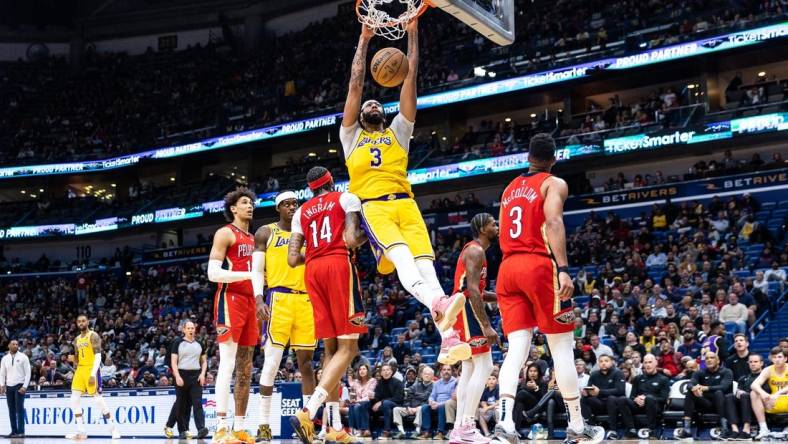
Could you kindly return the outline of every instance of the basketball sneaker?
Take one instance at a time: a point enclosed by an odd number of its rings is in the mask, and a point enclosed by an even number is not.
[[[432,301],[431,312],[439,331],[443,332],[451,328],[455,324],[457,316],[465,305],[466,299],[465,295],[461,292],[453,295],[436,298]]]
[[[312,444],[314,437],[314,423],[310,418],[307,410],[303,409],[298,411],[297,411],[295,415],[289,418],[289,423],[303,444]]]
[[[492,442],[493,440],[495,443],[508,444],[519,444],[520,438],[517,432],[508,432],[504,429],[502,425],[496,424],[494,431]]]
[[[212,443],[219,444],[238,444],[241,442],[236,439],[233,433],[226,427],[222,427],[221,429],[217,430],[214,434],[212,438]]]
[[[238,430],[232,432],[233,437],[237,440],[238,443],[249,444],[255,444],[255,439],[248,431],[244,430]]]
[[[603,441],[605,437],[605,431],[603,427],[586,425],[581,432],[576,432],[567,427],[566,438],[563,444],[597,444]]]
[[[491,439],[486,437],[472,424],[462,424],[455,427],[450,433],[448,437],[450,444],[486,444],[490,443]]]
[[[172,428],[168,427],[165,426],[164,430],[164,434],[166,438],[170,439],[174,437],[174,430],[173,432]]]
[[[117,440],[121,439],[121,435],[117,427],[113,427],[111,434],[111,436],[113,440]]]
[[[259,424],[256,438],[256,442],[268,442],[272,441],[272,432],[269,424]]]
[[[64,438],[71,440],[86,440],[87,436],[86,432],[82,431],[77,431],[79,432],[67,434]]]
[[[471,358],[472,352],[470,345],[461,341],[457,332],[452,330],[450,334],[442,338],[440,351],[437,359],[439,363],[447,365],[453,365],[458,362]]]
[[[352,436],[343,430],[335,430],[329,426],[328,431],[325,435],[323,442],[326,443],[349,444],[355,442]]]

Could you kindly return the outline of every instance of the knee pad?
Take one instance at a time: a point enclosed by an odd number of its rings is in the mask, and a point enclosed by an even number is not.
[[[265,356],[263,368],[260,377],[260,385],[269,387],[273,386],[277,372],[283,356],[283,350],[274,346],[269,342],[264,349]]]

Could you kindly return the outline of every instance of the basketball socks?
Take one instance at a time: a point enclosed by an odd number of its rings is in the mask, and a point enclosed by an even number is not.
[[[270,420],[269,417],[270,417],[271,403],[272,396],[268,396],[260,395],[260,409],[259,407],[260,415],[260,424],[264,424],[268,425]]]
[[[491,354],[489,352],[472,357],[473,364],[465,395],[464,412],[464,419],[467,419],[466,424],[475,424],[475,419],[482,395],[485,389],[487,380],[492,372],[493,366]]]
[[[572,332],[556,334],[547,334],[547,339],[548,345],[553,355],[554,367],[554,371],[556,378],[556,382],[563,397],[569,418],[569,428],[576,432],[581,432],[585,426],[585,422],[580,409],[580,397],[578,376],[574,366],[574,340]]]
[[[339,407],[339,402],[327,402],[326,405],[326,409],[328,413],[328,425],[333,429],[339,431],[343,429],[341,419]]]
[[[302,405],[306,407],[310,400],[312,395],[302,395]]]
[[[80,412],[77,416],[75,413],[76,424],[77,422],[77,429],[79,433],[84,433],[85,431],[85,427],[83,414],[82,413],[80,409]]]
[[[232,375],[235,365],[235,361],[238,345],[234,341],[219,342],[219,366],[215,383],[216,407],[216,412],[226,413],[228,408],[230,394]],[[222,421],[220,416],[216,415],[219,419],[217,426],[217,430],[227,427],[226,420]]]
[[[508,334],[508,351],[500,370],[499,375],[499,384],[501,399],[497,410],[501,425],[507,433],[513,433],[515,430],[514,422],[512,416],[515,395],[516,395],[519,378],[520,370],[524,364],[530,348],[532,334],[531,330],[518,330]],[[570,366],[574,371],[574,365]]]
[[[328,394],[323,388],[318,386],[314,392],[305,404],[304,404],[310,416],[310,419],[314,419],[316,413],[320,406],[324,403],[327,398]]]
[[[759,433],[769,433],[769,428],[766,422],[759,422]]]
[[[497,409],[500,420],[499,420],[501,425],[507,433],[513,433],[515,430],[515,426],[512,417],[513,413],[514,399],[510,397],[503,397],[502,395]]]
[[[233,431],[239,431],[244,430],[244,426],[245,416],[240,416],[236,415],[234,418]]]
[[[217,415],[217,431],[223,429],[227,429],[227,423],[226,416],[223,416]]]

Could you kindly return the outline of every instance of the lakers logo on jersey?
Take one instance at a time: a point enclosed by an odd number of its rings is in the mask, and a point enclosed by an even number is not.
[[[358,148],[368,144],[375,145],[383,144],[389,146],[393,144],[393,138],[385,133],[380,133],[383,135],[376,137],[366,136],[360,137],[358,142],[355,147]]]
[[[275,223],[268,225],[271,232],[265,254],[265,275],[267,287],[285,287],[293,290],[306,291],[304,280],[304,264],[294,268],[288,265],[287,260],[291,232],[283,230]]]
[[[412,197],[411,186],[407,178],[408,152],[396,138],[392,129],[388,128],[383,132],[372,132],[362,131],[353,147],[352,152],[347,156],[346,164],[350,178],[349,190],[363,200],[377,198],[391,194],[407,194]]]

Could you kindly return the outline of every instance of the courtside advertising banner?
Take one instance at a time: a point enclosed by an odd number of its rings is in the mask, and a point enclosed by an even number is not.
[[[154,389],[122,390],[104,392],[104,397],[121,434],[125,437],[164,437],[164,428],[175,400],[175,389]],[[70,404],[70,392],[29,392],[25,402],[25,436],[44,436],[61,437],[76,430],[76,424]],[[278,384],[272,397],[271,416],[271,427],[274,438],[290,439],[293,433],[287,419],[303,406],[300,384],[296,383]],[[104,421],[101,412],[91,398],[83,397],[81,403],[84,413],[88,437],[109,437],[111,429]],[[205,388],[202,403],[206,418],[206,425],[212,433],[216,430],[216,404],[213,388]],[[250,430],[256,430],[259,420],[259,394],[250,394],[245,423]],[[0,436],[10,434],[9,414],[5,396],[0,396]],[[228,416],[230,425],[234,414],[234,399],[230,396]],[[192,419],[189,430],[196,436],[197,430]]]

